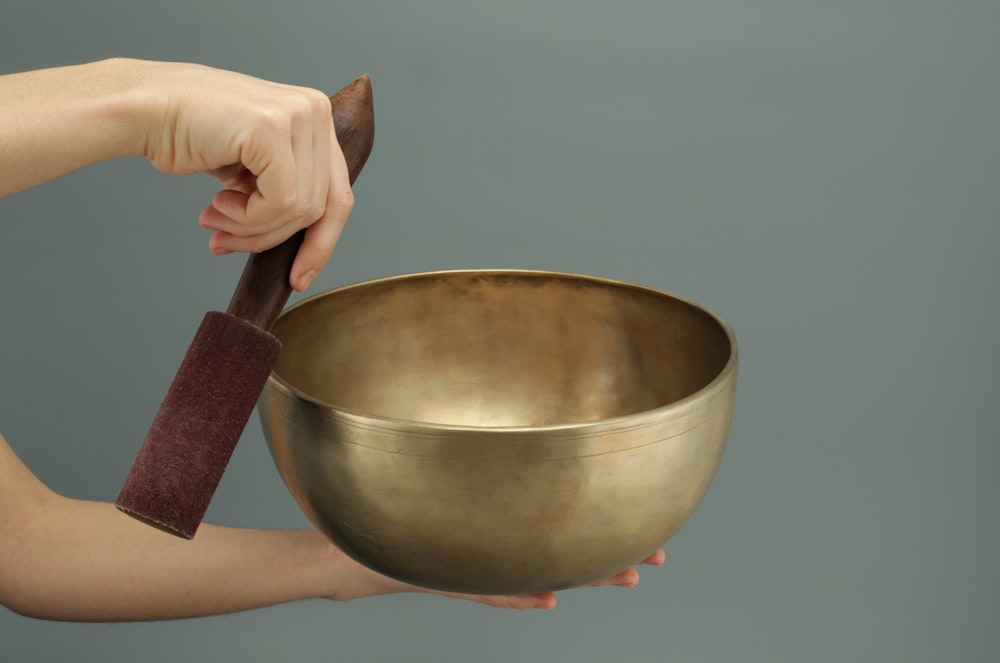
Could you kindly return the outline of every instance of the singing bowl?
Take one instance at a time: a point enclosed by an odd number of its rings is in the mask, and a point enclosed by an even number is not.
[[[351,285],[314,296],[284,311],[273,330],[284,346],[257,407],[271,454],[287,487],[311,522],[356,561],[390,577],[427,588],[477,594],[517,594],[556,590],[597,582],[641,561],[664,544],[691,515],[707,491],[723,455],[735,401],[738,347],[730,327],[717,315],[682,297],[639,285],[583,275],[517,270],[463,270],[397,276]]]

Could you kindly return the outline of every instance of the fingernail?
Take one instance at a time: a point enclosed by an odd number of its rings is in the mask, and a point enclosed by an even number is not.
[[[317,274],[317,270],[309,270],[302,275],[299,279],[299,289],[304,292],[311,284],[315,278]]]
[[[534,608],[538,609],[549,610],[553,610],[555,607],[555,602],[554,597],[548,596],[543,596],[541,597],[537,597],[534,602]]]

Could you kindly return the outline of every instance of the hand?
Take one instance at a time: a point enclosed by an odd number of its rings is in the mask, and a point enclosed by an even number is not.
[[[541,609],[551,610],[557,606],[557,598],[554,592],[525,595],[506,596],[486,595],[475,595],[436,591],[407,584],[378,574],[343,556],[343,562],[357,567],[350,573],[344,574],[356,579],[350,588],[345,587],[345,591],[329,598],[336,600],[347,600],[369,596],[398,593],[423,593],[470,601],[494,607],[522,610]],[[589,587],[615,586],[632,588],[637,585],[639,580],[639,572],[634,566],[611,577],[593,584]],[[659,549],[640,564],[655,566],[662,566],[665,561],[665,553],[663,549]]]
[[[551,610],[555,608],[557,604],[556,594],[552,592],[528,595],[505,596],[483,595],[471,595],[433,591],[416,588],[412,591],[436,594],[450,598],[463,599],[494,607],[522,610],[540,609]],[[607,579],[588,585],[593,587],[613,586],[631,588],[636,586],[639,581],[639,572],[634,566]],[[640,564],[647,565],[662,566],[665,561],[665,550],[660,549]]]
[[[208,243],[213,253],[258,252],[277,245],[302,228],[309,228],[291,271],[291,287],[304,291],[330,256],[354,204],[347,167],[335,135],[329,99],[320,91],[269,82],[240,74],[197,65],[169,63],[144,63],[143,82],[157,93],[145,142],[145,156],[161,171],[174,174],[209,172],[225,186],[200,215],[199,224],[213,233]]]

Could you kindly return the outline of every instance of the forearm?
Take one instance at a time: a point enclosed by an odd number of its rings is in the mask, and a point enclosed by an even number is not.
[[[142,154],[145,142],[142,117],[153,107],[142,88],[142,62],[120,59],[115,59],[74,66],[39,70],[0,76],[0,196],[23,190],[90,164],[121,156]]]
[[[342,600],[404,592],[437,593],[382,576],[358,564],[314,531],[256,530],[203,525],[191,542],[162,532],[118,512],[111,504],[70,499],[57,495],[43,485],[19,459],[0,434],[0,604],[26,616],[65,621],[128,621],[173,619],[229,613],[310,598]],[[556,595],[548,592],[536,595],[508,596],[443,595],[491,605],[523,610],[555,607]],[[634,586],[639,577],[633,567],[596,585]],[[662,550],[644,562],[657,565],[664,563]]]
[[[315,532],[240,529],[203,525],[193,541],[178,539],[125,516],[110,504],[67,499],[53,494],[34,509],[31,518],[9,536],[2,562],[8,571],[0,597],[12,609],[24,615],[47,619],[81,621],[122,621],[175,619],[233,612],[309,598],[333,595],[337,582],[349,582],[353,564]]]

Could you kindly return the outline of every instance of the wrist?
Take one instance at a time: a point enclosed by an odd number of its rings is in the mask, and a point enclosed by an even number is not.
[[[112,58],[92,64],[100,69],[98,79],[104,82],[95,126],[104,127],[110,149],[115,152],[108,157],[125,156],[146,156],[152,126],[163,113],[161,96],[149,75],[149,70],[157,63],[127,58]]]
[[[346,601],[373,596],[405,591],[402,585],[367,568],[354,560],[338,548],[319,532],[314,532],[319,572],[317,577],[321,580],[315,585],[316,597],[339,601]]]

